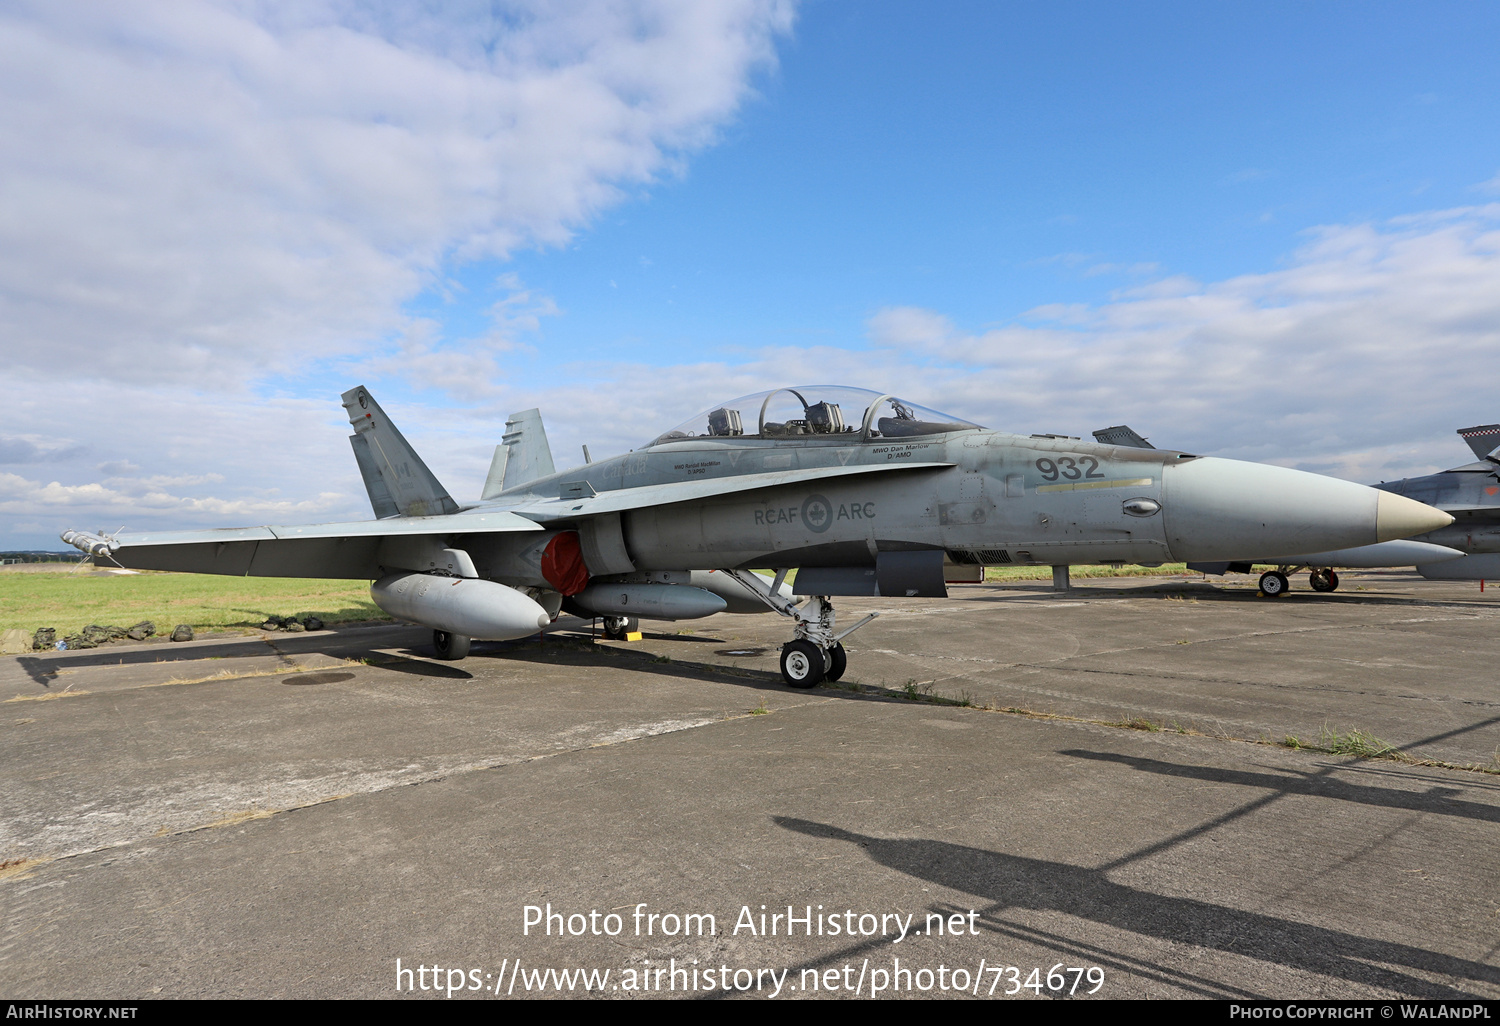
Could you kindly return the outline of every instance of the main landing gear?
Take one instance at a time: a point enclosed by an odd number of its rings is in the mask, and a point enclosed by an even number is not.
[[[1319,568],[1311,571],[1309,575],[1310,584],[1314,591],[1321,592],[1331,592],[1337,589],[1339,582],[1339,578],[1336,572],[1330,568]]]
[[[783,678],[789,686],[801,689],[813,688],[825,680],[838,681],[847,669],[847,654],[840,641],[878,616],[873,612],[849,628],[835,634],[835,611],[828,596],[809,596],[800,604],[779,594],[787,570],[779,570],[769,587],[761,576],[744,571],[723,570],[777,612],[794,620],[794,639],[783,646],[780,662]]]
[[[1290,589],[1290,579],[1287,572],[1296,573],[1297,567],[1285,567],[1277,570],[1269,571],[1261,576],[1259,583],[1261,593],[1268,597],[1278,597]],[[1326,593],[1336,590],[1339,584],[1339,577],[1332,568],[1309,568],[1309,583],[1314,591]]]
[[[438,657],[445,660],[462,660],[468,656],[471,648],[471,637],[438,630],[433,630],[433,644]]]
[[[604,616],[602,620],[603,636],[608,640],[623,641],[631,633],[639,630],[639,618],[624,616]]]

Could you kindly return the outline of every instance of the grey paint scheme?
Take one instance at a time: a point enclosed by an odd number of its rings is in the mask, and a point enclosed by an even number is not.
[[[1452,524],[1402,541],[1330,552],[1309,552],[1299,555],[1265,556],[1239,561],[1190,562],[1189,567],[1206,573],[1249,572],[1254,564],[1294,567],[1364,568],[1414,566],[1429,579],[1489,579],[1500,575],[1500,423],[1456,430],[1480,460],[1438,473],[1390,482],[1382,482],[1373,487],[1439,508],[1455,517]],[[1409,543],[1417,542],[1440,547],[1433,562],[1414,562],[1409,557],[1422,548]]]
[[[1444,510],[1455,517],[1454,524],[1419,536],[1415,539],[1459,550],[1467,554],[1464,558],[1433,564],[1419,564],[1418,569],[1424,576],[1435,579],[1493,579],[1500,570],[1500,496],[1500,423],[1459,429],[1458,433],[1470,446],[1479,460],[1440,473],[1378,484],[1377,488],[1420,501]]]
[[[934,570],[944,560],[968,564],[1156,562],[1185,558],[1242,558],[1249,552],[1287,550],[1290,539],[1322,550],[1376,541],[1374,491],[1285,469],[1161,450],[971,429],[895,438],[863,438],[859,432],[783,437],[732,436],[680,439],[513,484],[490,499],[442,516],[397,516],[370,522],[120,536],[114,556],[124,566],[260,576],[375,578],[400,570],[438,569],[447,549],[468,553],[477,576],[520,587],[549,588],[540,568],[543,551],[557,531],[577,530],[589,574],[602,577],[646,570],[704,570],[760,567],[869,568],[903,594],[944,594]],[[387,496],[404,510],[429,509],[453,502],[364,389],[356,387],[343,396],[358,436],[365,436]],[[505,481],[519,468],[545,469],[552,460],[528,415],[511,418]],[[1129,515],[1123,504],[1143,499],[1161,507],[1155,515]],[[430,535],[426,547],[383,544],[389,537]],[[925,557],[881,560],[887,553],[927,553]],[[382,508],[381,492],[371,485],[372,505]],[[868,595],[862,578],[845,588]]]

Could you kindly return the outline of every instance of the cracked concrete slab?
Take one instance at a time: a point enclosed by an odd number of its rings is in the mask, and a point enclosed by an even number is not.
[[[1058,962],[1101,969],[1101,996],[1500,997],[1500,895],[1493,881],[1500,775],[1254,744],[1327,721],[1411,746],[1419,756],[1482,763],[1496,742],[1494,606],[1469,588],[1387,575],[1348,575],[1344,584],[1369,590],[1290,602],[1190,582],[1090,581],[1062,596],[1032,585],[955,587],[953,600],[849,600],[839,615],[884,614],[851,638],[846,686],[793,692],[775,672],[785,626],[772,617],[726,617],[648,630],[642,643],[592,644],[584,622],[565,620],[545,640],[481,646],[462,664],[432,660],[423,631],[392,626],[265,641],[217,639],[132,653],[59,653],[0,660],[0,856],[0,983],[8,997],[395,997],[396,963],[460,967],[492,994],[506,967],[609,970],[613,997],[627,973],[673,965],[785,972],[779,996],[828,996],[828,974],[907,970],[1047,969]],[[526,906],[630,917],[640,902],[648,913],[713,915],[712,936],[538,935],[523,926]],[[767,908],[963,923],[954,934],[764,936],[739,922]],[[1107,720],[1224,724],[1219,736],[1119,728]],[[960,698],[1076,718],[1051,720],[952,704]]]

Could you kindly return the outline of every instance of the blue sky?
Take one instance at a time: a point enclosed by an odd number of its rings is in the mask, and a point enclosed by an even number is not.
[[[57,530],[106,517],[139,528],[366,517],[336,395],[357,381],[369,384],[460,498],[476,491],[507,411],[541,404],[560,464],[629,447],[718,398],[808,379],[911,390],[909,398],[1007,429],[1079,433],[1127,420],[1160,444],[1303,467],[1363,481],[1426,472],[1464,459],[1453,428],[1497,419],[1491,368],[1500,345],[1500,63],[1492,59],[1500,8],[1474,4],[1097,4],[693,3],[594,0],[573,6],[457,4],[408,15],[400,5],[142,4],[113,11],[22,3],[0,21],[0,183],[18,203],[0,227],[0,345],[28,397],[0,411],[0,547],[52,544]]]
[[[1474,185],[1500,170],[1500,62],[1492,59],[1500,12],[1484,6],[1449,6],[1447,22],[1427,6],[1305,5],[1061,5],[819,3],[802,9],[794,38],[781,47],[780,67],[720,143],[694,159],[684,176],[607,215],[566,250],[521,253],[510,265],[529,283],[554,295],[567,314],[548,324],[547,338],[593,355],[632,345],[648,363],[676,362],[707,341],[755,346],[774,340],[860,344],[864,318],[884,305],[937,307],[971,328],[1011,321],[1043,303],[1095,301],[1144,276],[1185,273],[1203,281],[1274,268],[1311,225],[1376,219],[1475,201]]]

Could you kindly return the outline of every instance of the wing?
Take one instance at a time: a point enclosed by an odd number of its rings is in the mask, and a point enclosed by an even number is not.
[[[1439,508],[1453,516],[1458,524],[1470,523],[1500,522],[1500,504],[1490,505],[1464,505],[1438,504]]]
[[[358,579],[380,578],[382,566],[422,569],[445,565],[461,576],[474,576],[471,566],[462,565],[467,557],[448,548],[447,538],[454,536],[543,530],[536,522],[503,510],[344,523],[125,534],[103,540],[74,531],[70,542],[87,551],[93,550],[127,568],[249,576]]]

